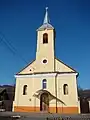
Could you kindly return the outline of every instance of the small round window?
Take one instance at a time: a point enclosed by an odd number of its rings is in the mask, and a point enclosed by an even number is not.
[[[47,60],[45,59],[44,58],[43,63],[47,63]]]

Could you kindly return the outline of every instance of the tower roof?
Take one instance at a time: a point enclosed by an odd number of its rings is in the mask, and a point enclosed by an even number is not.
[[[50,23],[50,21],[48,13],[48,7],[46,7],[45,17],[44,18],[43,25],[37,29],[39,30],[50,29],[54,29],[54,28]]]
[[[44,19],[43,24],[47,24],[50,23],[49,17],[48,14],[48,7],[46,7],[46,11]]]

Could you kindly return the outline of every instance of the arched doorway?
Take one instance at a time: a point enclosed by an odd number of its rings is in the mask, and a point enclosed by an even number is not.
[[[49,109],[49,97],[48,93],[42,93],[40,97],[40,111],[47,111],[48,113]]]

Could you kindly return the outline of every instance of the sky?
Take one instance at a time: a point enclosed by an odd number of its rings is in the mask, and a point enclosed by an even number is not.
[[[50,21],[56,30],[56,41],[55,39],[56,47],[56,57],[63,61],[65,63],[72,67],[79,72],[78,81],[79,86],[84,89],[90,89],[90,52],[90,0],[44,0],[46,1],[40,0],[0,0],[0,84],[15,84],[15,79],[14,75],[34,59],[35,59],[36,51],[36,37],[37,35],[36,30],[42,25],[44,17],[45,11],[45,7],[48,7]]]

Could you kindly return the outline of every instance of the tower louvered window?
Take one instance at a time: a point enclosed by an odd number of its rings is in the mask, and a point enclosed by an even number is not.
[[[48,35],[49,34],[45,33],[43,35],[43,44],[49,43],[48,42]]]

